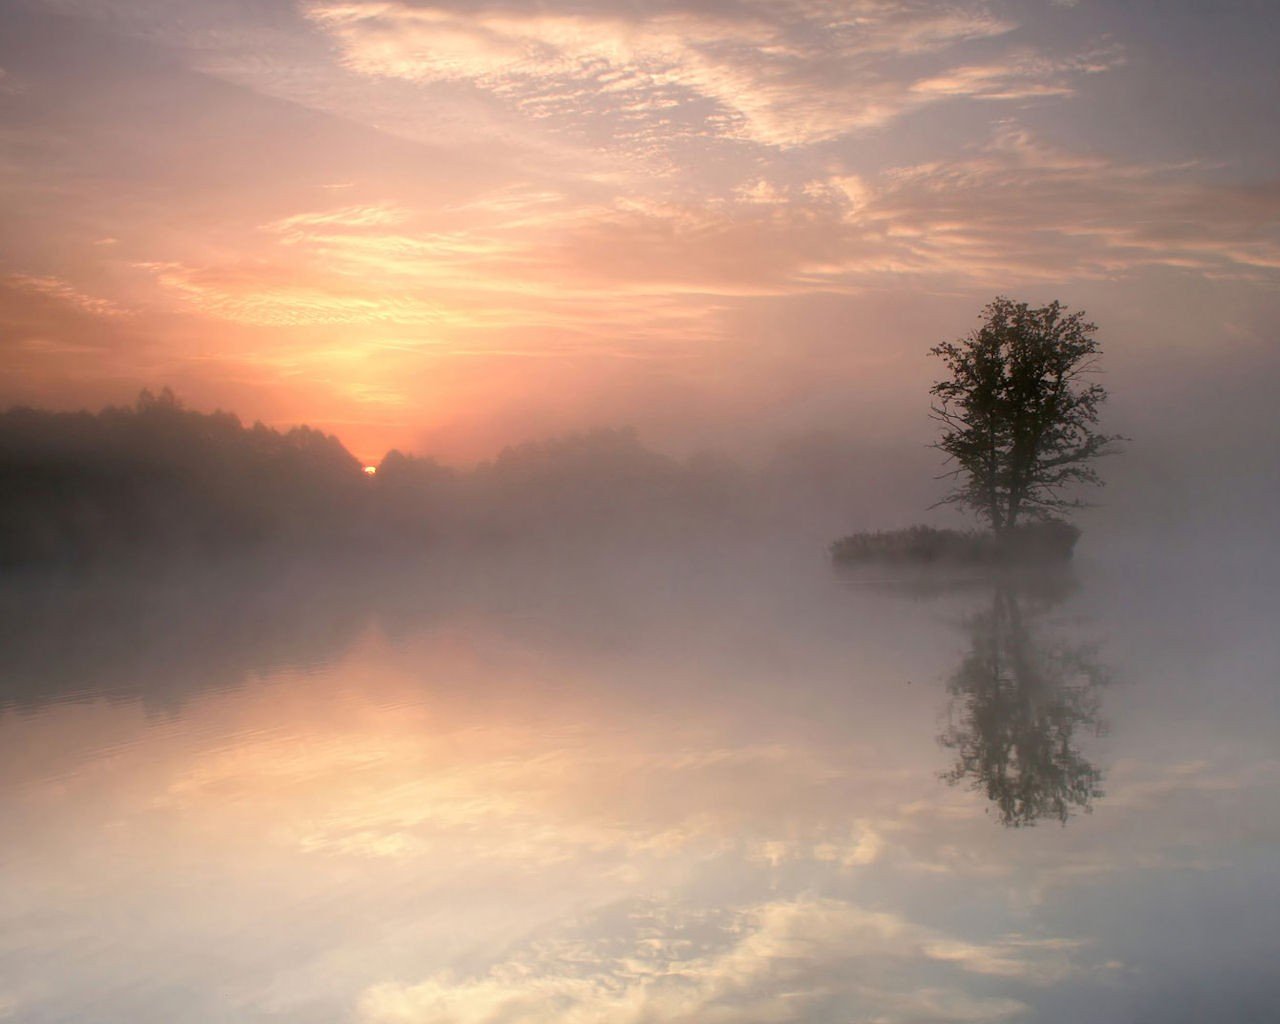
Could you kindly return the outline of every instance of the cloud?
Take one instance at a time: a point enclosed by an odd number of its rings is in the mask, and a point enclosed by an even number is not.
[[[1023,127],[1006,123],[986,141],[959,154],[869,175],[838,172],[804,182],[752,174],[727,192],[694,200],[625,194],[606,199],[579,197],[540,184],[518,183],[435,208],[385,201],[297,211],[264,223],[239,257],[207,264],[147,263],[161,289],[189,311],[246,325],[270,327],[369,326],[368,343],[511,350],[517,336],[543,330],[559,345],[617,347],[639,354],[651,346],[717,338],[725,305],[753,298],[848,293],[913,279],[935,283],[1003,287],[1025,282],[1106,279],[1157,267],[1241,279],[1274,279],[1280,267],[1280,186],[1237,186],[1207,182],[1199,166],[1130,163],[1049,146]]]
[[[909,112],[948,99],[1018,100],[1071,94],[1073,78],[1112,66],[1114,54],[1052,59],[1022,47],[989,64],[973,65],[937,60],[963,44],[1005,36],[1015,28],[983,5],[893,4],[871,0],[836,3],[736,3],[715,9],[671,4],[641,17],[631,7],[491,7],[479,11],[442,4],[421,5],[379,0],[372,2],[315,2],[306,14],[337,41],[347,67],[364,75],[428,83],[466,82],[502,99],[524,117],[554,125],[582,128],[596,122],[609,124],[611,141],[647,146],[696,137],[742,140],[782,148],[803,146],[886,125]],[[903,62],[926,59],[939,66],[921,78]]]
[[[295,234],[300,236],[313,229],[326,227],[341,228],[362,228],[387,226],[402,223],[409,215],[409,211],[391,204],[384,203],[364,206],[350,206],[331,210],[299,213],[265,225],[264,229],[288,237]]]
[[[117,318],[129,316],[131,311],[115,301],[86,293],[63,278],[51,276],[38,276],[23,274],[11,274],[5,279],[10,285],[34,294],[49,298],[95,317]]]
[[[245,325],[278,327],[337,326],[385,323],[425,325],[441,320],[441,312],[432,303],[412,294],[395,294],[374,286],[361,287],[350,279],[327,281],[322,273],[302,278],[285,265],[246,259],[224,267],[193,268],[179,263],[153,263],[140,265],[153,273],[162,288],[177,296],[184,307],[200,314]]]
[[[1017,100],[1044,97],[1065,97],[1073,94],[1072,76],[1096,73],[1110,69],[1119,59],[1118,52],[1105,50],[1064,59],[1053,59],[1032,51],[1022,50],[1009,53],[1000,63],[957,66],[937,75],[912,82],[910,92],[916,96],[932,98],[957,97],[991,100]]]
[[[413,984],[390,982],[370,987],[359,1002],[359,1019],[365,1024],[527,1024],[553,1019],[581,1024],[622,1024],[651,1020],[686,1022],[728,1019],[745,1022],[772,1022],[848,1016],[885,1021],[995,1021],[1025,1012],[1025,1004],[1010,998],[969,994],[964,975],[989,975],[1043,984],[1068,976],[1074,943],[1010,936],[991,944],[965,944],[892,913],[873,911],[840,900],[800,897],[735,910],[701,911],[675,906],[634,906],[624,915],[624,934],[564,934],[531,945],[484,973],[463,978],[445,971]]]
[[[947,274],[978,281],[1113,277],[1147,267],[1183,268],[1214,276],[1250,278],[1271,277],[1280,266],[1280,182],[1250,187],[1206,182],[1203,169],[1192,165],[1143,164],[1075,154],[1043,143],[1026,129],[1007,125],[988,143],[959,158],[904,167],[887,173],[857,223],[883,240],[898,266],[915,272]]]
[[[1280,269],[1280,183],[1244,186],[1209,182],[1202,167],[1131,162],[1075,153],[1047,144],[1019,125],[1004,125],[989,139],[954,156],[888,170],[876,176],[840,173],[798,184],[750,178],[732,196],[695,202],[624,200],[567,224],[558,241],[556,272],[572,281],[710,295],[792,295],[829,291],[852,291],[911,278],[986,286],[1048,280],[1112,278],[1154,267],[1187,270],[1214,277],[1273,280]]]

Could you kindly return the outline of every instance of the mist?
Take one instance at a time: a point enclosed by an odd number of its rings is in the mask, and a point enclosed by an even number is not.
[[[194,409],[163,390],[93,414],[14,409],[0,415],[5,567],[0,583],[0,767],[6,858],[7,1001],[23,1019],[191,1020],[348,1019],[363,1022],[758,1019],[757,1008],[798,1021],[872,1012],[891,1020],[1026,1017],[1042,1021],[1199,1018],[1197,993],[1209,992],[1226,1019],[1254,1020],[1273,997],[1271,861],[1255,851],[1280,811],[1275,805],[1275,547],[1244,496],[1271,484],[1224,455],[1201,484],[1133,448],[1105,457],[1107,501],[1072,517],[1083,530],[1069,562],[832,562],[836,537],[926,521],[945,531],[967,520],[936,508],[938,451],[810,433],[787,438],[765,459],[660,453],[631,428],[589,430],[510,447],[472,466],[392,450],[369,471],[334,436],[304,427],[280,430]],[[1163,451],[1189,455],[1169,431]]]
[[[1041,1020],[1118,1019],[1135,1011],[1194,1021],[1193,992],[1211,991],[1227,1016],[1251,1019],[1270,1000],[1274,902],[1255,836],[1274,818],[1274,573],[1199,560],[1174,564],[1080,553],[1069,569],[991,577],[953,570],[835,573],[822,549],[776,525],[731,531],[718,519],[712,532],[631,532],[335,551],[256,547],[7,573],[0,591],[7,926],[25,938],[5,955],[12,1002],[28,1019],[221,1020],[233,1004],[246,1019],[541,1020],[567,1013],[602,1022],[636,1004],[671,1020],[742,1016],[776,1000],[798,1020],[876,1010],[951,1018],[1017,1011]],[[1207,927],[1217,936],[1210,949],[1187,938]]]

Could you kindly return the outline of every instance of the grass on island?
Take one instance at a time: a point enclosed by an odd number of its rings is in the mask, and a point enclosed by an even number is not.
[[[959,564],[1058,563],[1070,560],[1080,533],[1079,528],[1059,520],[1049,520],[1018,527],[1000,539],[987,532],[940,529],[919,525],[897,530],[855,533],[837,540],[830,546],[832,560],[839,565],[882,563],[927,565],[932,564]]]

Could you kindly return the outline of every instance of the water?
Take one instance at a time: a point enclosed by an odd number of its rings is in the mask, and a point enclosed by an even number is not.
[[[0,731],[0,1017],[33,1022],[575,1022],[1259,1021],[1273,1019],[1280,938],[1280,712],[1275,590],[1270,573],[1081,563],[1072,580],[838,579],[811,550],[641,554],[494,553],[389,567],[187,567],[137,580],[14,580],[4,586]]]

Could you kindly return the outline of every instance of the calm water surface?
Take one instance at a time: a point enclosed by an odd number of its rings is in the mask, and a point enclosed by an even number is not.
[[[839,580],[810,552],[570,558],[545,554],[375,569],[191,569],[136,581],[8,581],[0,639],[0,1016],[22,1021],[522,1024],[536,1022],[1262,1021],[1275,1019],[1280,955],[1280,661],[1274,576],[1261,570],[1079,565],[1073,581]]]

